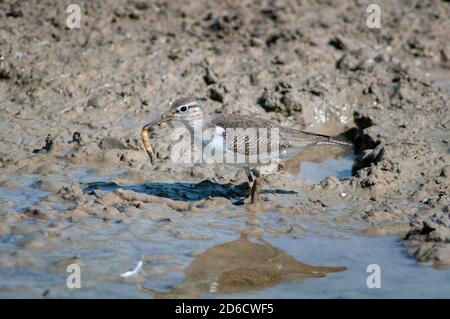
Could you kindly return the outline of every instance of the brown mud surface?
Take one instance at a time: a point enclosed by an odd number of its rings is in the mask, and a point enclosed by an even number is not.
[[[450,3],[445,1],[378,1],[382,11],[381,30],[366,27],[368,1],[77,1],[81,8],[81,29],[66,28],[66,5],[59,1],[0,1],[0,8],[0,297],[76,297],[65,286],[67,264],[78,263],[82,268],[84,297],[100,296],[125,297],[139,295],[133,281],[118,277],[144,255],[144,272],[147,279],[144,286],[169,293],[188,290],[192,276],[202,276],[200,253],[212,256],[204,266],[212,269],[195,286],[195,297],[211,290],[211,281],[218,285],[213,292],[228,294],[269,288],[299,273],[309,273],[317,262],[302,263],[283,251],[281,263],[293,268],[281,272],[273,268],[239,264],[223,267],[230,259],[220,257],[230,251],[241,257],[243,248],[258,251],[257,244],[241,238],[241,231],[250,237],[289,236],[292,240],[328,229],[332,238],[338,233],[402,238],[403,256],[414,256],[418,262],[437,268],[450,267]],[[253,113],[287,126],[333,135],[342,134],[355,143],[355,153],[339,147],[308,149],[286,165],[286,171],[268,177],[263,187],[262,201],[254,206],[243,204],[245,172],[235,167],[182,165],[171,162],[171,132],[179,124],[169,124],[155,131],[152,137],[157,157],[152,167],[140,140],[140,128],[161,114],[176,97],[190,95],[201,97],[206,111]],[[313,163],[351,156],[357,157],[352,175],[327,177],[319,183],[298,178],[299,167],[306,162]],[[348,265],[342,260],[324,259],[323,274]],[[261,254],[255,260],[267,261],[269,244],[260,244]],[[167,287],[166,274],[175,274]]]

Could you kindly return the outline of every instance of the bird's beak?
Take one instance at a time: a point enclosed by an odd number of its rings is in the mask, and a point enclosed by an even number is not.
[[[170,112],[166,112],[159,118],[151,122],[144,126],[144,128],[150,128],[154,126],[159,125],[165,122],[168,122],[172,120],[173,114]]]

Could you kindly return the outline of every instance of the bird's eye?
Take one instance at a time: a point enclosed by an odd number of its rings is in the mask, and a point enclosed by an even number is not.
[[[187,106],[181,106],[179,109],[180,112],[186,112],[188,108]]]

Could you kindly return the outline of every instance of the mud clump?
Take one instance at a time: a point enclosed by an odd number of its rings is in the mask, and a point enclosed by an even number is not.
[[[448,212],[446,213],[435,213],[431,216],[425,218],[422,216],[417,216],[412,222],[412,229],[405,235],[406,244],[409,253],[417,258],[420,262],[431,262],[435,267],[444,268],[450,266],[450,216]]]
[[[52,150],[53,146],[53,140],[50,134],[45,138],[45,144],[42,148],[38,149],[34,149],[32,153],[44,153],[49,152]]]
[[[299,97],[296,98],[292,91],[292,87],[287,83],[281,82],[277,83],[273,89],[269,89],[265,88],[261,96],[258,100],[258,104],[267,112],[279,112],[284,114],[289,115],[293,114],[302,110],[301,105],[299,101]]]

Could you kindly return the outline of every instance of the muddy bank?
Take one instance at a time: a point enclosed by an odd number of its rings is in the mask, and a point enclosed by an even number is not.
[[[403,238],[407,253],[423,263],[442,268],[450,266],[450,198],[450,137],[449,84],[450,74],[450,4],[444,1],[381,1],[382,29],[369,29],[366,25],[366,1],[314,2],[243,1],[223,3],[199,2],[79,1],[82,13],[81,29],[67,29],[65,6],[57,1],[0,1],[0,240],[2,281],[18,268],[41,275],[31,287],[20,281],[4,283],[5,296],[40,296],[49,287],[53,297],[68,296],[60,286],[65,282],[64,266],[74,259],[88,267],[90,286],[101,283],[93,295],[107,293],[121,280],[104,274],[120,274],[145,252],[157,261],[146,269],[152,274],[181,271],[192,259],[192,254],[207,250],[208,245],[235,240],[243,229],[253,236],[297,236],[308,234],[307,223],[311,221],[338,231],[360,233],[377,236],[394,235]],[[333,135],[342,133],[355,143],[357,162],[351,176],[328,177],[319,183],[300,179],[294,174],[303,163],[319,162],[349,149],[317,149],[293,159],[286,172],[267,177],[261,201],[257,206],[242,205],[245,173],[231,167],[179,165],[169,160],[174,144],[169,137],[175,125],[167,125],[154,133],[156,164],[151,166],[140,142],[140,128],[166,110],[170,101],[187,94],[202,97],[207,111],[254,113],[285,125]],[[129,288],[122,296],[134,295]],[[165,265],[166,258],[176,261]]]

